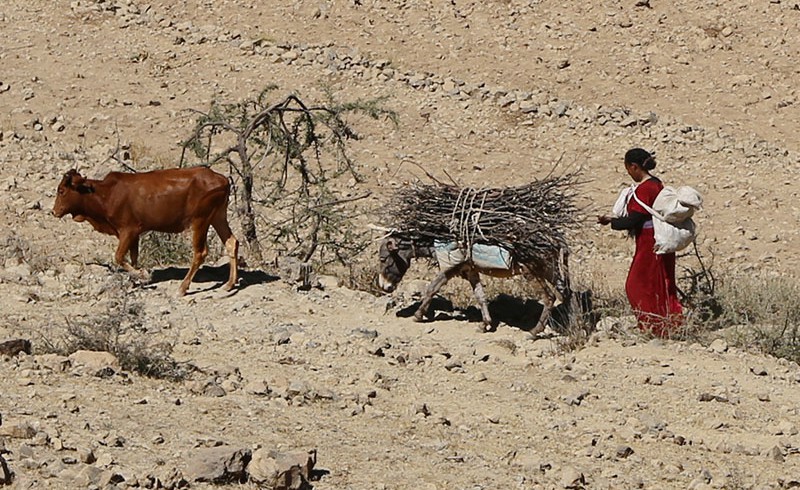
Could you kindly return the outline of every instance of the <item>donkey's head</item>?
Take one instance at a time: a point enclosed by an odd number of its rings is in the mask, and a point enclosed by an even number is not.
[[[386,292],[391,292],[395,290],[410,266],[410,262],[413,255],[413,248],[410,241],[402,239],[398,237],[391,236],[384,239],[380,244],[379,253],[380,264],[379,269],[379,285],[382,290]]]

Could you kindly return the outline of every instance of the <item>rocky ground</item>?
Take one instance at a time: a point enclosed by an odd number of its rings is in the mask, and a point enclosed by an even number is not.
[[[403,315],[404,297],[382,298],[341,287],[335,277],[322,277],[320,287],[302,292],[272,267],[244,271],[240,289],[223,295],[216,268],[208,267],[185,299],[174,297],[182,269],[159,269],[150,285],[134,288],[108,268],[116,240],[49,213],[61,174],[74,166],[93,178],[121,168],[109,155],[122,146],[140,167],[174,166],[192,123],[185,110],[207,108],[212,100],[239,100],[274,82],[280,94],[298,92],[305,100],[323,100],[327,90],[343,101],[384,97],[400,122],[353,120],[362,137],[350,147],[376,208],[398,185],[432,174],[452,176],[465,185],[496,186],[522,184],[547,173],[555,163],[585,171],[586,226],[576,238],[572,265],[584,284],[621,289],[633,245],[621,236],[593,224],[592,215],[607,211],[627,178],[621,166],[623,152],[633,145],[655,150],[664,181],[696,186],[707,200],[700,217],[701,249],[724,271],[795,276],[800,258],[798,185],[791,173],[799,167],[797,81],[799,5],[785,1],[669,2],[429,1],[302,1],[266,7],[240,1],[6,1],[0,8],[0,204],[3,208],[0,341],[22,337],[33,342],[33,355],[5,356],[0,364],[0,482],[19,488],[209,487],[196,479],[206,448],[258,455],[315,451],[314,489],[667,488],[789,488],[800,486],[798,365],[750,353],[718,341],[709,346],[673,341],[648,341],[631,332],[629,318],[605,318],[586,348],[563,351],[559,336],[536,338],[508,321],[493,334],[481,334],[459,309],[421,326]],[[67,328],[108,317],[139,322],[147,342],[173,344],[173,358],[197,368],[186,381],[174,382],[143,377],[89,353],[66,358],[42,354]]]

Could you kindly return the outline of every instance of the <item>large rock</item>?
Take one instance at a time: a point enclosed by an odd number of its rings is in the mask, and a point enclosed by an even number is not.
[[[12,357],[22,352],[31,355],[31,344],[30,340],[24,339],[15,339],[2,342],[0,342],[0,356],[7,356]]]
[[[316,461],[316,450],[305,452],[297,452],[281,453],[261,448],[255,451],[247,470],[251,481],[273,490],[302,490],[310,487],[309,480]]]
[[[69,358],[75,366],[82,366],[90,370],[100,370],[109,367],[116,370],[120,368],[119,360],[111,353],[103,351],[96,351],[80,350],[71,354]]]
[[[200,448],[191,453],[187,459],[187,466],[183,476],[190,482],[206,482],[218,484],[233,482],[244,482],[246,478],[245,469],[250,461],[252,453],[249,449],[237,448],[226,446],[221,446],[210,448]]]

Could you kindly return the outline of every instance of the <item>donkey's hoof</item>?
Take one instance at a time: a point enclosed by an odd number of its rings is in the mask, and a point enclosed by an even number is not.
[[[536,337],[543,333],[545,329],[545,325],[541,324],[538,324],[538,325],[529,331],[529,333],[532,337]]]

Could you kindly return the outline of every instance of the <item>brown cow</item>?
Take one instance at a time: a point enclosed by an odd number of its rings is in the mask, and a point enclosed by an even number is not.
[[[227,178],[206,167],[159,170],[135,174],[111,172],[102,180],[86,179],[73,169],[66,173],[58,186],[53,215],[60,218],[69,213],[76,222],[88,221],[97,231],[118,237],[119,242],[115,255],[116,262],[127,271],[135,274],[139,252],[139,236],[148,231],[179,233],[191,227],[193,234],[193,258],[191,266],[179,288],[179,295],[185,295],[192,280],[208,254],[207,235],[209,226],[213,226],[223,243],[230,258],[230,276],[223,289],[231,290],[237,281],[238,242],[232,233],[227,221],[227,208],[230,186]],[[131,260],[128,264],[124,258],[129,251]]]

